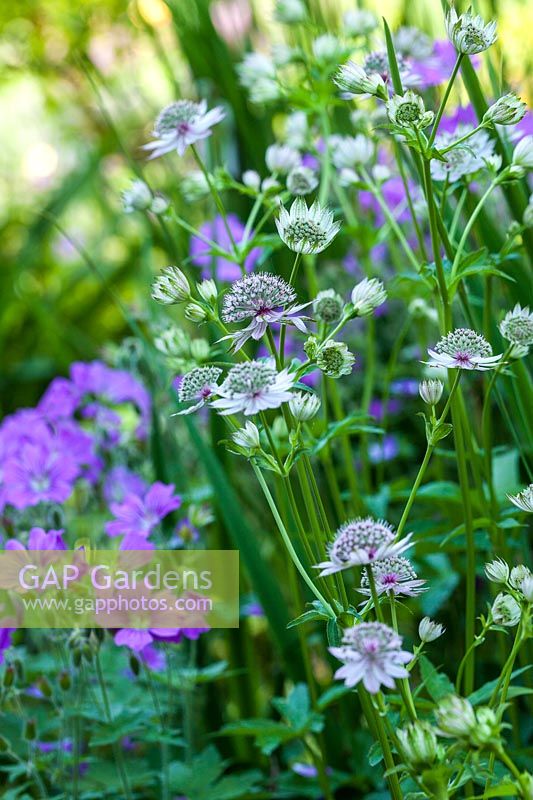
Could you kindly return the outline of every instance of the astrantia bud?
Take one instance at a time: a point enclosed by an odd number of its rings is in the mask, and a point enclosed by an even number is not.
[[[533,575],[529,574],[522,580],[519,588],[526,601],[529,603],[533,603]]]
[[[261,182],[260,175],[256,171],[252,170],[246,170],[242,175],[242,183],[249,188],[255,191],[259,191],[260,186]]]
[[[150,209],[151,212],[157,215],[163,214],[169,207],[170,203],[168,199],[164,196],[160,194],[156,194],[153,199]]]
[[[314,336],[310,336],[304,344],[304,351],[309,359],[314,362],[318,354],[319,350],[319,344],[318,339]]]
[[[371,314],[374,310],[385,302],[387,297],[387,293],[382,282],[374,278],[372,279],[366,278],[355,286],[351,294],[351,301],[353,305],[355,313],[359,316],[365,316]]]
[[[476,710],[476,726],[471,730],[469,739],[471,745],[480,748],[497,743],[500,735],[501,725],[498,721],[496,713],[488,707],[484,706]]]
[[[211,279],[207,279],[197,284],[197,289],[200,296],[204,301],[211,304],[215,302],[218,296],[218,292],[215,281]]]
[[[435,406],[440,400],[443,394],[444,384],[438,379],[423,380],[419,385],[419,392],[420,396],[425,403],[431,406]]]
[[[152,192],[146,183],[141,180],[133,180],[129,188],[122,193],[123,209],[125,213],[131,213],[135,211],[143,211],[149,209],[152,203]]]
[[[265,159],[267,167],[271,172],[276,173],[286,174],[296,167],[300,165],[301,161],[300,153],[295,149],[287,145],[273,144],[267,148]]]
[[[508,499],[517,507],[521,510],[526,512],[533,513],[533,482],[530,485],[516,495],[507,495]]]
[[[456,695],[449,695],[440,701],[435,712],[436,719],[439,730],[442,735],[454,738],[467,738],[472,730],[477,724],[474,710],[470,702],[465,698],[460,697]]]
[[[435,114],[431,111],[426,111],[422,97],[409,89],[404,95],[394,95],[386,104],[389,119],[393,125],[404,128],[413,128],[422,129],[427,127],[433,120]]]
[[[298,166],[291,170],[287,178],[287,188],[291,194],[298,196],[304,196],[314,191],[318,185],[318,179],[315,172],[311,168],[303,166]]]
[[[495,623],[505,627],[513,627],[517,625],[520,620],[521,614],[521,610],[519,605],[515,599],[509,594],[499,593],[495,599],[492,606],[492,616]]]
[[[340,67],[334,78],[334,83],[338,86],[348,99],[354,95],[367,94],[378,96],[384,99],[388,96],[384,80],[379,73],[375,72],[369,74],[360,66],[351,61]]]
[[[177,266],[169,266],[162,270],[161,274],[153,280],[151,295],[153,299],[162,304],[174,304],[187,301],[190,296],[190,286],[186,276]]]
[[[335,322],[340,319],[344,306],[344,302],[341,296],[333,289],[328,289],[320,292],[313,302],[313,312],[317,319],[328,324]]]
[[[513,153],[512,164],[526,171],[533,170],[533,135],[528,135],[521,139],[516,146]]]
[[[289,407],[294,418],[300,422],[306,422],[313,418],[319,410],[321,403],[320,398],[314,394],[306,392],[294,393],[289,403]]]
[[[202,322],[206,320],[207,316],[205,309],[196,302],[192,302],[187,305],[184,312],[185,316],[189,321],[196,322]]]
[[[208,195],[210,191],[209,184],[204,173],[200,170],[194,170],[182,178],[179,187],[184,199],[188,202],[193,202]]]
[[[348,349],[346,343],[332,341],[330,340],[323,345],[320,350],[316,359],[317,366],[329,377],[337,378],[351,373],[355,361],[355,357]]]
[[[518,565],[513,567],[510,574],[509,582],[511,586],[515,589],[520,589],[521,584],[524,579],[531,575],[531,572],[527,566],[523,565]]]
[[[533,343],[533,314],[527,306],[523,308],[517,303],[513,309],[506,314],[499,326],[500,334],[507,340],[513,344],[528,347]]]
[[[232,434],[232,438],[235,443],[236,444],[242,447],[254,450],[260,448],[260,440],[259,431],[255,424],[251,422],[247,422],[244,427],[238,430]]]
[[[488,579],[493,582],[496,583],[506,584],[509,577],[509,565],[503,560],[499,558],[485,564],[485,573]]]
[[[445,628],[440,624],[433,621],[427,616],[420,621],[418,631],[420,639],[424,644],[435,640],[445,633]]]
[[[409,724],[404,728],[396,731],[397,735],[402,747],[404,754],[409,766],[417,768],[429,768],[435,761],[437,754],[437,737],[434,729],[429,723],[417,721],[416,723]]]
[[[483,119],[484,123],[490,122],[495,124],[506,125],[514,125],[520,122],[526,114],[526,104],[514,93],[508,93],[497,100],[485,113]]]

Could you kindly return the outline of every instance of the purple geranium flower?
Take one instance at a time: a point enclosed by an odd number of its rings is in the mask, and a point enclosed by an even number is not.
[[[37,409],[49,420],[55,421],[72,417],[78,407],[81,400],[81,394],[79,389],[69,380],[63,377],[57,377],[50,383],[38,404]]]
[[[75,481],[79,474],[79,467],[68,453],[59,451],[54,445],[53,438],[49,435],[36,443],[24,443],[17,454],[9,458],[4,464],[5,497],[6,502],[21,510],[41,502],[64,503],[71,494]]]
[[[117,465],[108,472],[103,489],[103,494],[105,499],[108,504],[122,502],[128,494],[132,494],[142,496],[145,492],[147,487],[146,483],[141,477],[122,465]]]
[[[67,546],[62,537],[64,533],[63,529],[46,531],[42,528],[38,527],[34,527],[29,531],[27,549],[31,551],[46,550],[67,550]],[[26,549],[22,543],[15,539],[11,539],[6,542],[5,550],[24,550]]]
[[[106,523],[105,529],[109,536],[126,535],[137,535],[148,537],[154,528],[161,522],[164,517],[181,506],[181,498],[174,494],[174,484],[167,485],[157,481],[141,497],[134,494],[127,495],[122,503],[111,503],[110,508],[116,519]]]
[[[242,273],[238,264],[220,256],[211,255],[209,245],[197,236],[192,236],[190,242],[190,257],[193,264],[202,268],[202,277],[207,278],[215,276],[221,281],[234,281],[242,277]],[[218,244],[223,250],[230,251],[232,245],[222,217],[218,216],[212,221],[207,221],[200,227],[199,232],[205,237]],[[227,217],[227,223],[236,244],[239,245],[243,240],[245,228],[237,216],[230,213]],[[262,248],[255,247],[248,254],[244,263],[245,271],[249,272],[253,270],[263,253]],[[250,231],[249,238],[253,237],[253,231]]]
[[[207,628],[168,628],[163,629],[155,628],[148,628],[143,630],[137,629],[124,628],[117,632],[114,637],[115,643],[120,646],[126,646],[135,652],[144,652],[145,648],[157,641],[164,641],[178,643],[184,638],[191,640],[197,640],[202,633],[208,630]]]
[[[0,628],[0,664],[4,663],[4,653],[11,645],[11,633],[16,629],[10,628]]]

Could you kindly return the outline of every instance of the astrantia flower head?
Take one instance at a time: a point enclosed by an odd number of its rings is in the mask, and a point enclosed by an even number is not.
[[[496,29],[497,25],[496,21],[492,21],[486,24],[480,15],[475,15],[469,10],[459,16],[452,5],[447,15],[445,23],[448,36],[457,51],[462,54],[471,55],[479,53],[489,48],[497,39]]]
[[[343,342],[328,340],[320,349],[316,357],[316,362],[319,369],[329,377],[338,378],[351,373],[355,360],[355,356],[349,351],[347,345]]]
[[[260,437],[258,428],[253,422],[248,421],[243,428],[236,431],[232,434],[232,438],[235,444],[248,449],[255,450],[260,447]]]
[[[364,60],[363,67],[371,79],[377,74],[386,84],[390,84],[391,80],[389,60],[386,49],[370,52]],[[411,87],[415,85],[419,82],[418,76],[412,72],[409,62],[404,58],[400,52],[396,52],[396,58],[401,80],[404,87]],[[380,95],[383,99],[388,100],[388,94],[386,91],[384,95]]]
[[[218,387],[218,380],[222,372],[219,367],[200,367],[193,370],[185,375],[182,380],[178,390],[178,397],[181,402],[192,402],[195,404],[185,410],[178,412],[178,415],[189,414],[195,411],[206,404],[216,394]]]
[[[422,129],[427,127],[433,120],[435,114],[431,111],[426,111],[422,97],[409,89],[404,95],[394,95],[386,104],[388,116],[392,124],[402,128],[413,128]]]
[[[488,579],[493,582],[496,583],[506,584],[509,578],[509,565],[503,560],[499,558],[485,564],[485,573]]]
[[[344,306],[343,298],[333,289],[328,289],[320,292],[313,302],[313,311],[316,317],[321,321],[329,324],[335,322],[340,319]]]
[[[509,579],[509,583],[513,588],[519,590],[523,580],[531,575],[531,570],[525,565],[521,564],[512,568]]]
[[[396,733],[401,744],[404,755],[410,766],[418,769],[431,767],[437,756],[438,749],[436,732],[432,726],[427,722],[418,720],[413,723],[408,724],[405,728],[397,730]]]
[[[512,164],[515,166],[520,168],[525,171],[529,171],[533,170],[533,135],[527,135],[520,140],[516,146],[513,152]]]
[[[507,495],[508,499],[517,507],[521,510],[526,512],[533,513],[533,483],[532,483],[522,491],[515,495]]]
[[[123,209],[125,213],[131,213],[135,211],[143,211],[149,209],[152,203],[152,192],[146,183],[141,180],[137,179],[132,181],[130,187],[122,192]]]
[[[349,54],[350,48],[347,49],[345,45],[334,35],[330,33],[325,33],[314,39],[312,43],[312,48],[313,54],[318,63],[322,65],[335,65]]]
[[[270,323],[293,324],[302,332],[306,331],[305,323],[299,313],[307,304],[293,305],[296,295],[294,289],[281,277],[268,273],[252,273],[233,284],[223,301],[222,318],[224,322],[233,323],[252,318],[250,324],[243,330],[230,335],[233,340],[235,350],[239,350],[250,337],[258,341],[265,333]]]
[[[344,29],[346,34],[350,36],[365,36],[372,32],[377,26],[378,22],[375,16],[372,12],[362,9],[349,9],[343,16]]]
[[[488,122],[503,125],[515,125],[521,121],[526,114],[527,106],[513,91],[501,97],[493,104],[488,108],[483,117],[483,123]]]
[[[468,175],[472,175],[481,170],[487,168],[494,156],[494,142],[486,130],[480,130],[469,137],[467,141],[456,146],[446,152],[444,161],[433,159],[431,163],[431,173],[434,180],[454,182]],[[443,150],[454,145],[457,140],[471,131],[471,126],[459,124],[453,133],[446,131],[438,134],[435,140],[435,146],[437,150]]]
[[[329,138],[329,142],[332,155],[332,160],[334,164],[338,169],[351,168],[361,165],[367,165],[372,158],[374,151],[374,144],[370,139],[362,134],[357,134],[355,137],[347,136],[334,135]]]
[[[153,280],[151,295],[154,300],[166,305],[184,302],[190,298],[190,286],[187,278],[181,269],[175,266],[168,266]]]
[[[431,406],[435,406],[440,400],[442,396],[444,385],[439,379],[431,379],[422,381],[419,386],[419,394],[425,403]]]
[[[245,54],[242,62],[237,66],[240,82],[243,86],[250,89],[258,80],[274,80],[276,76],[276,72],[274,64],[270,58],[262,53],[253,52]]]
[[[533,575],[530,573],[524,577],[519,585],[519,589],[525,599],[529,603],[533,603]]]
[[[276,220],[276,225],[280,238],[292,251],[304,254],[316,254],[323,251],[331,242],[341,227],[339,222],[334,222],[332,212],[326,208],[324,208],[316,201],[308,208],[305,200],[299,197],[293,203],[289,212],[282,206],[279,216]]]
[[[353,305],[355,313],[359,316],[366,316],[372,313],[374,310],[385,302],[387,298],[387,293],[382,282],[374,278],[370,279],[366,278],[355,286],[351,294],[351,301]]]
[[[319,410],[321,403],[320,399],[317,395],[307,392],[300,392],[298,393],[293,393],[289,405],[291,412],[295,419],[300,422],[306,422],[313,418]]]
[[[499,593],[495,599],[492,606],[492,616],[496,624],[506,627],[515,627],[520,620],[521,614],[521,610],[519,605],[512,595],[504,593]]]
[[[287,174],[294,168],[301,164],[301,157],[299,151],[288,145],[278,144],[273,144],[267,148],[265,159],[268,169],[273,173]]]
[[[375,694],[379,691],[382,684],[390,689],[395,687],[394,679],[409,677],[404,665],[412,660],[412,654],[402,649],[402,639],[394,630],[379,622],[364,622],[344,631],[341,647],[329,647],[329,652],[345,664],[335,672],[335,678],[343,680],[347,687],[353,687],[361,681],[368,692]]]
[[[425,580],[419,579],[409,560],[402,556],[393,556],[373,563],[371,567],[378,595],[385,594],[397,596],[415,596],[426,590]],[[362,572],[360,593],[370,596],[371,593],[368,574],[366,569]]]
[[[453,738],[468,738],[470,733],[477,724],[474,710],[470,702],[465,698],[460,697],[456,695],[449,695],[440,701],[435,713],[436,721],[441,735]]]
[[[486,371],[495,368],[501,362],[501,355],[493,355],[492,347],[482,336],[469,329],[461,328],[453,331],[441,338],[433,350],[427,350],[432,360],[428,364],[433,367],[451,368]]]
[[[426,643],[431,642],[442,636],[445,631],[444,626],[431,620],[430,618],[426,616],[421,621],[419,624],[418,631],[421,642]]]
[[[286,368],[278,373],[273,359],[246,361],[232,367],[224,381],[217,391],[219,398],[212,403],[213,407],[217,408],[220,414],[225,415],[243,412],[245,416],[252,415],[269,408],[277,408],[284,402],[290,400],[295,378]]]
[[[225,115],[223,110],[220,106],[208,111],[206,101],[195,102],[188,100],[180,100],[169,105],[162,110],[156,120],[153,133],[154,141],[144,145],[144,149],[152,151],[150,158],[155,158],[175,150],[181,157],[188,146],[208,137],[211,133],[212,127],[223,119]]]
[[[286,186],[290,193],[296,196],[303,196],[311,193],[317,188],[319,180],[316,174],[310,167],[302,166],[297,166],[291,170],[287,178]]]
[[[411,533],[396,543],[394,530],[387,522],[369,517],[355,519],[344,524],[338,529],[335,539],[328,548],[329,560],[320,563],[315,567],[321,570],[320,577],[359,565],[374,564],[374,562],[397,556],[410,547]]]
[[[334,82],[341,90],[345,99],[351,99],[357,95],[366,94],[378,96],[383,99],[387,97],[387,92],[384,80],[376,70],[370,74],[361,66],[356,64],[352,61],[348,61],[346,64],[340,67],[334,78]]]
[[[527,306],[523,308],[517,303],[513,309],[506,314],[499,326],[500,333],[506,339],[513,344],[527,347],[533,344],[533,314]]]
[[[307,13],[306,7],[302,0],[277,0],[274,13],[276,19],[280,22],[287,24],[295,24],[305,20]]]

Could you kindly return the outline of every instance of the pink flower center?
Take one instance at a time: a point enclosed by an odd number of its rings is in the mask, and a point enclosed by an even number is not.
[[[468,354],[464,353],[457,353],[455,356],[455,361],[460,364],[466,364],[470,363],[470,357]]]
[[[381,580],[384,585],[392,586],[396,584],[398,581],[398,577],[395,573],[391,573],[383,576]]]

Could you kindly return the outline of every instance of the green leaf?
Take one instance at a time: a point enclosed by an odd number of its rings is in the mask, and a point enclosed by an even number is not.
[[[498,682],[498,678],[494,680],[486,683],[477,690],[470,694],[468,698],[473,705],[486,703],[490,698]],[[518,676],[530,669],[533,665],[527,665],[512,672],[511,681]],[[514,689],[522,690],[526,687],[511,687],[509,689],[508,696],[511,697],[511,691]],[[520,692],[524,694],[528,692]]]
[[[328,645],[332,647],[336,647],[340,646],[342,638],[342,631],[336,620],[337,619],[329,618],[327,624],[327,633]]]
[[[368,755],[368,759],[370,766],[375,766],[380,763],[383,759],[383,752],[381,747],[378,742],[374,742],[369,751]]]
[[[316,707],[318,710],[322,711],[342,697],[353,692],[353,689],[346,687],[343,683],[333,685],[322,694],[317,700]]]
[[[387,21],[383,17],[383,22],[386,41],[388,59],[391,75],[393,87],[396,94],[403,95],[403,89],[392,36]]]
[[[448,695],[455,692],[454,686],[446,675],[437,669],[426,656],[422,655],[419,660],[423,684],[431,698],[436,702]]]

